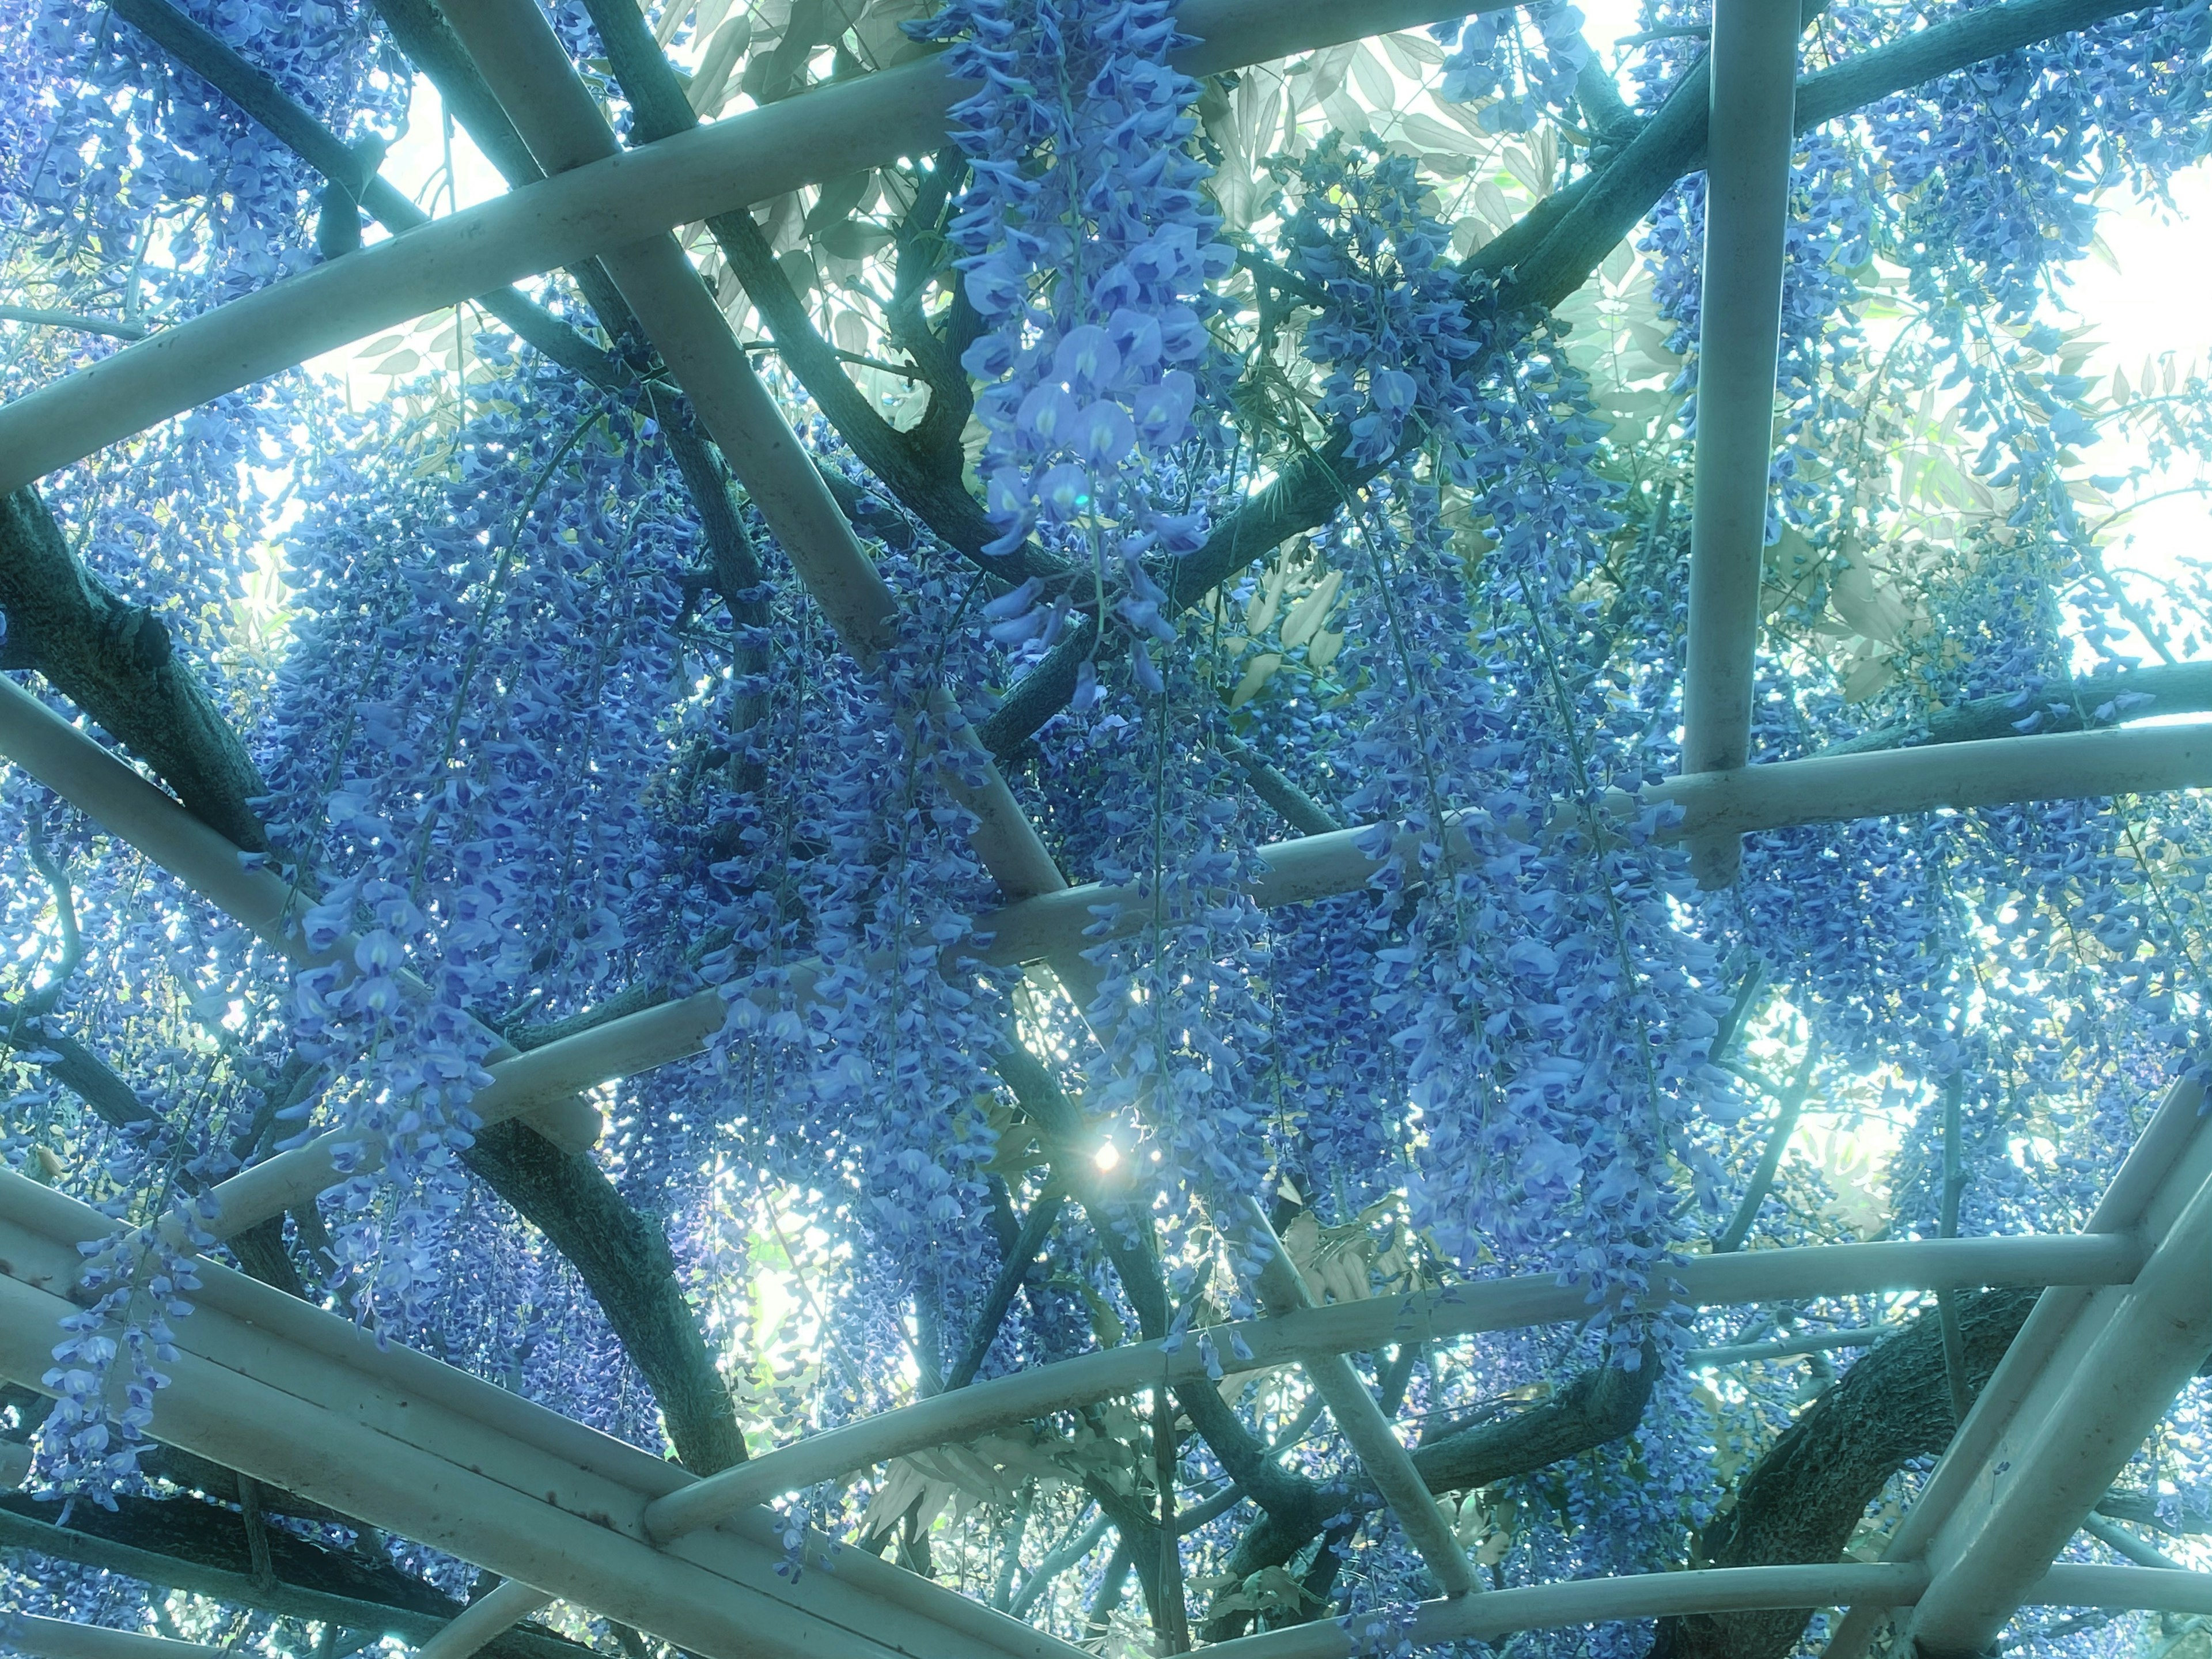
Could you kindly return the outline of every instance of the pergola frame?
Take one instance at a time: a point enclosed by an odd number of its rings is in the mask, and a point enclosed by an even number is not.
[[[1588,1317],[1585,1293],[1544,1277],[1483,1281],[1399,1298],[1315,1307],[1280,1255],[1262,1282],[1268,1315],[1215,1334],[1228,1370],[1301,1364],[1449,1595],[1414,1615],[1415,1643],[1657,1613],[1853,1604],[1831,1650],[1850,1659],[1879,1617],[1902,1608],[1927,1659],[1976,1652],[2026,1602],[2212,1611],[2212,1574],[2049,1564],[2212,1344],[2212,1124],[2189,1084],[2172,1091],[2081,1235],[1902,1242],[1686,1260],[1671,1272],[1691,1304],[1996,1285],[2049,1286],[1881,1564],[1740,1568],[1480,1591],[1390,1426],[1343,1356],[1407,1336],[1430,1339]],[[788,1654],[1073,1659],[1067,1644],[859,1551],[790,1582],[763,1502],[828,1478],[1073,1406],[1205,1377],[1206,1359],[1177,1342],[1133,1344],[963,1389],[793,1444],[704,1480],[212,1263],[156,1419],[163,1439],[362,1521],[444,1549],[507,1579],[423,1650],[453,1659],[556,1597],[600,1612],[713,1659]],[[667,229],[941,143],[954,85],[933,59],[621,153],[532,0],[447,0],[451,19],[548,178],[179,325],[0,410],[0,488],[20,485],[223,392],[427,311],[578,259],[601,258],[848,648],[866,661],[885,643],[896,605]],[[1687,839],[1702,878],[1728,879],[1741,833],[1798,823],[2212,785],[2212,737],[2197,729],[2116,730],[1747,767],[1789,149],[1795,127],[1796,9],[1760,0],[1717,0],[1711,72],[1712,159],[1683,754],[1687,775],[1621,801],[1611,832]],[[13,684],[0,680],[0,752],[289,957],[305,962],[298,893]],[[521,1115],[560,1143],[587,1146],[598,1130],[583,1091],[699,1053],[722,1024],[724,1000],[712,991],[620,1018],[526,1054],[495,1053],[475,1109],[488,1120]],[[986,759],[975,845],[1008,900],[986,923],[993,962],[1048,963],[1084,1004],[1093,975],[1079,953],[1108,888],[1070,886]],[[37,1388],[82,1265],[77,1243],[115,1231],[99,1212],[19,1176],[0,1174],[0,1375]],[[1185,68],[1200,74],[1467,14],[1468,0],[1188,0]],[[1362,887],[1397,832],[1379,824],[1263,848],[1254,900],[1284,906]],[[216,1187],[215,1233],[224,1237],[312,1199],[334,1179],[329,1135]],[[23,1620],[12,1639],[48,1659],[202,1659],[214,1650],[52,1620]],[[1345,1631],[1322,1623],[1217,1644],[1252,1659],[1336,1659],[1353,1650]]]

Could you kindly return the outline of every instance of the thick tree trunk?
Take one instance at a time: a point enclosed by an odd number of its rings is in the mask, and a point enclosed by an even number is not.
[[[1837,1563],[1869,1506],[1905,1463],[1942,1452],[1956,1431],[1940,1322],[1931,1307],[1898,1334],[1869,1350],[1838,1383],[1814,1401],[1759,1459],[1739,1488],[1735,1502],[1708,1524],[1699,1540],[1698,1565],[1723,1566]],[[1686,1616],[1660,1621],[1650,1659],[1781,1659],[1794,1648],[1814,1610],[1810,1608]],[[2016,1287],[1962,1296],[1958,1299],[1970,1390],[1977,1395],[2026,1320],[2040,1291]]]

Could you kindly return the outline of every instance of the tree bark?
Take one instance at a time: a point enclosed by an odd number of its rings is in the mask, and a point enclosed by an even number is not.
[[[1731,1504],[1705,1528],[1698,1540],[1695,1565],[1719,1566],[1837,1563],[1863,1516],[1890,1479],[1910,1461],[1939,1454],[1957,1430],[1939,1320],[1931,1309],[1866,1352],[1838,1382],[1808,1406],[1753,1466]],[[1660,1621],[1650,1659],[1782,1659],[1794,1649],[1814,1609],[1687,1615]],[[1964,1295],[1958,1301],[1969,1387],[1978,1395],[2042,1292],[2013,1287]]]

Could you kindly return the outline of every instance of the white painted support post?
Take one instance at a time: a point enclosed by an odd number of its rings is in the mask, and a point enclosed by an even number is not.
[[[1800,14],[1796,0],[1715,0],[1711,52],[1705,236],[1698,370],[1692,522],[1681,769],[1686,774],[1726,771],[1747,763],[1767,501]],[[1703,885],[1723,886],[1734,879],[1741,855],[1736,837],[1717,833],[1692,839],[1691,864]]]
[[[1158,1343],[1133,1344],[976,1383],[787,1444],[654,1501],[643,1516],[647,1534],[664,1543],[775,1497],[910,1452],[971,1439],[988,1431],[1152,1387],[1164,1376],[1172,1384],[1205,1378],[1207,1363],[1194,1342],[1168,1352]],[[1668,1276],[1693,1306],[1989,1285],[2110,1285],[2127,1282],[2142,1261],[2142,1249],[2130,1236],[2119,1234],[1929,1240],[1757,1251],[1690,1259],[1671,1266]],[[1402,1340],[1434,1340],[1479,1332],[1588,1319],[1587,1291],[1547,1274],[1472,1282],[1410,1297],[1328,1305],[1210,1330],[1216,1359],[1232,1372],[1300,1362],[1310,1353],[1367,1351]]]
[[[470,1659],[485,1645],[518,1623],[550,1605],[556,1597],[510,1577],[490,1589],[416,1650],[415,1659]]]
[[[1465,1552],[1377,1402],[1342,1353],[1322,1350],[1302,1356],[1299,1363],[1374,1485],[1448,1599],[1467,1595],[1479,1588]],[[1259,1289],[1271,1313],[1280,1316],[1316,1305],[1259,1203],[1246,1199],[1247,1223],[1273,1252],[1260,1276]]]
[[[2212,1348],[2212,1119],[2200,1115],[2203,1091],[2186,1081],[2171,1089],[2090,1220],[2093,1229],[2132,1232],[2153,1248],[2131,1284],[2046,1290],[1884,1553],[1892,1560],[1924,1562],[1932,1571],[1930,1588],[1912,1616],[1910,1636],[1926,1659],[1984,1652]],[[1831,1659],[1858,1655],[1889,1609],[1877,1606],[1854,1607],[1830,1642]]]

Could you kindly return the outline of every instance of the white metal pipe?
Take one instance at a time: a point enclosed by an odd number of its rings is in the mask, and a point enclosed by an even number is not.
[[[1898,1606],[1910,1605],[1927,1584],[1926,1571],[1912,1564],[1887,1563],[1717,1569],[1577,1580],[1492,1591],[1473,1598],[1424,1602],[1402,1636],[1414,1649],[1446,1642],[1491,1640],[1523,1630],[1698,1613],[1825,1607],[1879,1596]],[[2038,1605],[2197,1613],[2212,1612],[2212,1574],[2064,1564],[2045,1571],[2028,1600]],[[1349,1659],[1360,1650],[1343,1621],[1332,1619],[1216,1644],[1206,1650],[1224,1659]]]
[[[2047,800],[2157,793],[2212,786],[2212,724],[2058,733],[1806,759],[1678,778],[1651,787],[1642,798],[1647,805],[1667,800],[1682,808],[1683,822],[1662,836],[1671,840],[1707,832],[1729,835],[1795,825]]]
[[[510,1577],[492,1589],[416,1650],[415,1659],[470,1659],[487,1644],[552,1602],[555,1596]]]
[[[947,109],[970,88],[946,76],[940,56],[747,112],[546,179],[332,261],[175,325],[0,409],[0,489],[15,488],[184,411],[342,346],[482,293],[820,181],[944,147]],[[1201,75],[1465,15],[1471,8],[1451,0],[1192,0],[1178,11],[1177,27],[1202,40],[1176,60],[1188,72]],[[1473,10],[1500,10],[1499,0],[1482,0]]]
[[[1650,787],[1639,799],[1619,793],[1614,809],[1625,818],[1640,806],[1672,805],[1681,817],[1657,831],[1662,841],[1923,811],[2212,786],[2212,725],[2051,734],[1784,762],[1674,779]],[[1382,864],[1364,848],[1380,840],[1378,825],[1261,846],[1255,854],[1261,869],[1248,890],[1263,908],[1304,902],[1363,888]],[[1141,925],[1133,888],[1089,883],[980,917],[977,927],[994,935],[986,954],[1003,964],[1035,960],[1078,938],[1098,921],[1093,908],[1118,903],[1132,907],[1118,928],[1127,933]],[[1401,833],[1395,844],[1410,856],[1415,838]],[[1459,836],[1464,817],[1454,817],[1445,833]]]
[[[1158,1343],[1133,1344],[980,1382],[789,1444],[653,1501],[643,1517],[648,1535],[664,1542],[754,1504],[906,1453],[968,1440],[989,1430],[1157,1385],[1205,1378],[1207,1363],[1197,1340],[1185,1340],[1170,1354]],[[1667,1273],[1691,1306],[1986,1285],[2124,1284],[2142,1261],[2141,1246],[2126,1234],[1929,1240],[1735,1253],[1672,1263]],[[1309,1353],[1361,1352],[1401,1340],[1428,1340],[1589,1317],[1588,1291],[1548,1274],[1462,1284],[1418,1296],[1328,1305],[1206,1331],[1216,1361],[1231,1373],[1295,1363]]]
[[[602,252],[602,264],[775,535],[847,647],[865,662],[888,645],[898,607],[779,408],[756,374],[718,305],[672,236],[665,233]],[[548,177],[617,156],[619,148],[599,107],[584,88],[536,0],[454,0],[444,12]]]
[[[1882,1595],[1908,1603],[1925,1583],[1925,1571],[1910,1564],[1866,1564],[1714,1569],[1585,1579],[1488,1591],[1477,1596],[1423,1603],[1402,1636],[1415,1648],[1447,1642],[1491,1640],[1524,1630],[1703,1613],[1832,1606],[1856,1596]],[[1349,1659],[1360,1650],[1343,1620],[1325,1620],[1214,1644],[1205,1650],[1223,1659]]]
[[[0,1645],[34,1659],[234,1659],[229,1650],[43,1616],[0,1612]]]
[[[1478,1589],[1473,1568],[1451,1526],[1443,1520],[1435,1499],[1376,1400],[1341,1353],[1324,1351],[1303,1355],[1300,1364],[1375,1486],[1448,1598],[1458,1598]],[[1259,1288],[1271,1314],[1282,1316],[1316,1306],[1301,1275],[1291,1263],[1263,1207],[1246,1199],[1247,1223],[1270,1244],[1273,1252],[1260,1275]]]
[[[161,1432],[167,1441],[383,1528],[410,1536],[509,1576],[541,1577],[599,1611],[716,1659],[763,1659],[815,1647],[860,1659],[889,1659],[889,1650],[854,1635],[828,1641],[811,1620],[613,1530],[484,1478],[185,1349],[162,1368],[172,1382],[160,1401]],[[52,1333],[73,1304],[0,1275],[0,1372],[33,1388],[50,1364]]]
[[[1701,303],[1681,770],[1691,775],[1740,769],[1747,761],[1754,658],[1767,505],[1800,15],[1796,0],[1715,0],[1711,52],[1705,242]],[[1717,834],[1692,840],[1692,868],[1706,885],[1725,885],[1737,872],[1741,842]]]
[[[2022,1605],[2099,1607],[2102,1609],[2154,1611],[2212,1615],[2212,1574],[2175,1569],[2064,1563],[2051,1565],[2033,1585]]]

